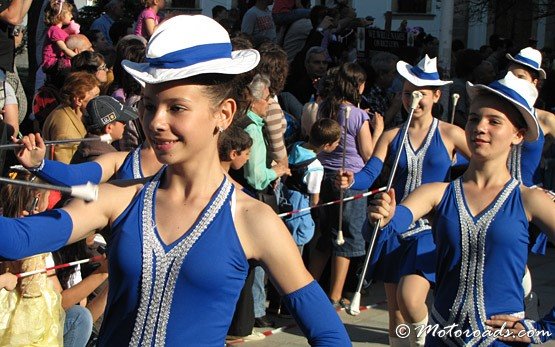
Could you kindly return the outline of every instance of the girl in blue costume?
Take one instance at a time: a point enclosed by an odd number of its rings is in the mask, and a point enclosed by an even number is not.
[[[246,76],[239,75],[255,67],[260,57],[256,50],[232,51],[228,33],[218,24],[206,16],[176,16],[162,23],[149,41],[146,64],[123,62],[125,69],[144,85],[144,131],[159,161],[168,166],[149,180],[131,181],[119,185],[102,184],[97,202],[73,201],[63,209],[19,219],[0,219],[3,242],[0,249],[0,255],[13,258],[50,250],[83,238],[91,231],[110,224],[112,232],[108,253],[110,260],[110,290],[98,346],[150,346],[194,344],[200,346],[222,346],[248,267],[247,259],[256,259],[263,263],[284,296],[284,300],[311,344],[319,346],[351,346],[344,327],[321,289],[305,269],[297,249],[285,226],[270,208],[234,188],[220,166],[217,145],[219,135],[232,121],[237,105],[233,97],[246,86]],[[26,150],[45,145],[40,139],[25,138]],[[182,36],[189,40],[176,40]]]
[[[545,140],[545,136],[555,137],[555,115],[547,111],[535,108],[535,110],[539,125],[539,136],[537,140],[532,142],[526,142],[519,146],[515,146],[510,155],[508,165],[513,176],[525,185],[529,187],[542,185],[541,167],[540,167]],[[541,79],[546,79],[546,72],[541,68],[542,56],[541,52],[530,47],[526,47],[513,57],[509,54],[505,55],[511,62],[508,69],[519,78],[526,80],[533,84],[537,87]],[[544,233],[540,233],[531,248],[532,253],[544,254],[547,243],[547,238]],[[529,287],[531,291],[531,281]]]
[[[418,90],[424,95],[413,115],[412,121],[387,131],[380,138],[372,157],[362,170],[355,175],[348,173],[343,174],[343,187],[352,184],[352,189],[368,189],[381,172],[384,160],[392,162],[399,145],[403,148],[393,186],[399,192],[398,199],[402,199],[423,183],[444,182],[448,180],[452,161],[456,150],[470,156],[463,130],[446,122],[440,121],[432,116],[432,107],[439,99],[441,95],[440,87],[452,82],[440,80],[437,70],[435,58],[431,59],[426,55],[416,67],[401,61],[397,63],[397,71],[405,78],[402,97],[404,108],[409,111],[411,92]],[[435,283],[435,249],[429,221],[425,217],[418,220],[400,235],[382,233],[378,236],[377,245],[372,257],[371,265],[376,266],[374,277],[382,278],[385,284],[389,315],[389,327],[390,345],[395,346],[403,345],[409,342],[397,337],[395,333],[397,326],[405,321],[411,324],[413,333],[416,326],[426,325],[428,313],[425,301],[431,284]],[[421,335],[419,340],[415,334],[409,337],[412,345],[423,345],[425,336]],[[402,128],[409,126],[407,139],[401,144]]]
[[[523,289],[521,283],[527,261],[529,237],[528,228],[529,221],[536,223],[555,237],[555,207],[544,192],[527,188],[511,176],[506,164],[512,147],[520,144],[523,140],[534,141],[538,135],[538,125],[532,108],[538,93],[533,85],[508,72],[504,79],[494,82],[488,86],[468,84],[467,90],[471,100],[470,112],[466,128],[466,138],[472,153],[468,169],[461,177],[450,183],[434,183],[421,186],[412,193],[395,209],[395,195],[393,191],[374,200],[369,209],[369,219],[374,222],[383,217],[382,226],[388,224],[381,232],[402,233],[413,221],[434,211],[433,231],[437,249],[436,284],[431,318],[438,326],[438,330],[449,327],[454,327],[450,334],[427,333],[426,346],[454,345],[477,346],[506,345],[486,330],[486,320],[494,315],[510,314],[524,319]]]

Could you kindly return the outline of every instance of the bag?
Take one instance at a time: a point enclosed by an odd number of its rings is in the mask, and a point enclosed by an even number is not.
[[[310,211],[303,211],[305,212],[296,213],[288,217],[284,221],[294,240],[297,245],[300,246],[304,245],[312,239],[315,229],[315,224],[312,218]],[[309,207],[309,200],[308,196],[298,191],[287,188],[287,186],[281,184],[279,198],[280,213],[290,212],[294,210],[298,210]]]

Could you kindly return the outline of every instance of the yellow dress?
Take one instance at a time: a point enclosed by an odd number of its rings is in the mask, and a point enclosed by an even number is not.
[[[63,334],[65,314],[61,304],[61,295],[54,288],[52,283],[45,273],[22,278],[14,291],[0,290],[0,346],[63,346]],[[0,265],[1,274],[7,271],[14,273],[30,271],[37,269],[42,269],[46,267],[45,260],[47,254],[42,254],[18,261],[4,262]]]

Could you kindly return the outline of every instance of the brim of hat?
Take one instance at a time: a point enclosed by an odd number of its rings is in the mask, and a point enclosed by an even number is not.
[[[123,106],[123,109],[119,116],[118,115],[117,121],[126,122],[128,122],[134,120],[138,118],[138,114],[132,107],[128,106]]]
[[[174,68],[168,69],[152,67],[147,63],[137,63],[126,60],[122,60],[122,65],[126,71],[134,77],[143,87],[147,84],[156,84],[169,81],[183,79],[202,74],[230,74],[234,75],[243,73],[251,70],[258,65],[260,58],[259,51],[252,49],[233,51],[231,58],[222,58],[196,64],[182,68]]]
[[[399,74],[409,82],[414,85],[419,87],[432,86],[442,86],[447,85],[453,83],[452,81],[434,80],[421,79],[412,73],[411,69],[413,66],[403,61],[399,61],[396,66]]]
[[[471,100],[475,98],[474,97],[482,92],[487,92],[492,93],[501,97],[508,101],[516,107],[523,117],[526,123],[528,128],[525,134],[525,141],[531,142],[537,140],[539,133],[539,125],[536,117],[525,106],[502,93],[488,86],[480,84],[474,85],[470,82],[467,82],[466,90]]]
[[[546,72],[542,68],[538,69],[531,65],[524,62],[518,60],[514,58],[511,54],[508,53],[505,55],[507,59],[517,64],[525,66],[534,70],[538,72],[541,79],[546,79]]]

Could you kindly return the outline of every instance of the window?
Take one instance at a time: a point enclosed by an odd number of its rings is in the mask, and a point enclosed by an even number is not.
[[[421,13],[425,14],[427,13],[431,13],[431,6],[432,0],[393,0],[392,7],[392,11],[398,13]]]

